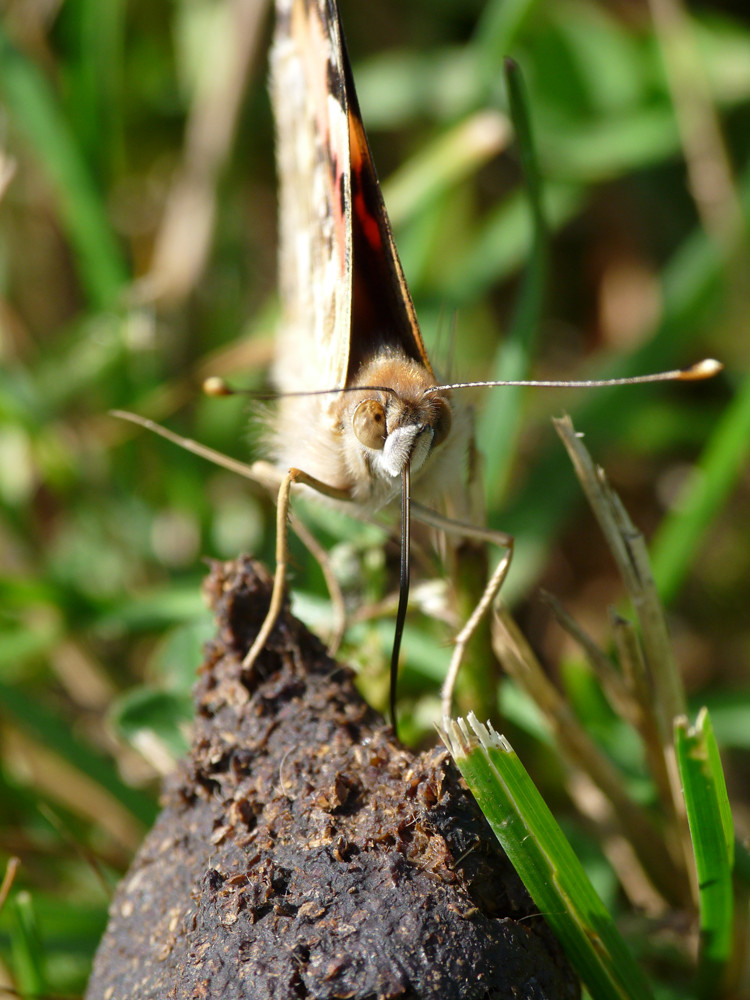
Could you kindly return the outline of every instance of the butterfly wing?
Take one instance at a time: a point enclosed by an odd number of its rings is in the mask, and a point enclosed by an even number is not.
[[[348,103],[352,246],[353,250],[353,289],[352,328],[348,374],[350,380],[356,380],[357,369],[383,348],[398,348],[409,358],[422,364],[432,377],[432,370],[423,343],[415,311],[395,245],[391,228],[361,116],[343,35],[339,33],[343,47],[343,62]]]
[[[277,350],[276,379],[282,391],[323,389],[344,384],[348,359],[348,333],[351,313],[352,245],[348,207],[351,203],[347,106],[337,18],[330,19],[327,3],[316,0],[278,0],[275,38],[271,58],[271,91],[275,117],[279,187],[280,290],[282,305],[282,323]]]
[[[396,348],[431,371],[391,231],[362,123],[335,0],[277,0],[277,24],[272,58],[271,89],[276,120],[278,165],[280,186],[280,283],[283,313],[276,368],[277,383],[282,391],[326,389],[355,383],[358,369],[384,348]]]

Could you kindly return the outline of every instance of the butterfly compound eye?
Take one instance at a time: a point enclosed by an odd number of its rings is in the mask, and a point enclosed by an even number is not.
[[[357,406],[353,418],[353,429],[356,437],[365,447],[375,450],[383,450],[386,436],[386,423],[385,410],[381,403],[372,399],[364,401]]]
[[[433,403],[435,415],[435,421],[433,429],[433,439],[432,446],[435,447],[444,442],[450,433],[452,422],[452,417],[450,406],[443,400],[438,397],[434,399]]]

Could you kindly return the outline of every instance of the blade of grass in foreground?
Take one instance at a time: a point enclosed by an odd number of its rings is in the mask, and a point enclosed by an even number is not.
[[[698,877],[700,922],[700,946],[698,980],[698,995],[707,999],[719,995],[718,984],[732,954],[733,940],[733,903],[732,872],[734,864],[734,837],[732,817],[718,749],[707,710],[703,708],[699,712],[695,725],[691,727],[684,717],[675,722],[675,740],[678,765],[683,788]]]
[[[650,1000],[651,990],[569,844],[511,746],[490,727],[483,727],[471,713],[467,720],[447,721],[440,734],[502,846],[590,993],[599,1000]]]

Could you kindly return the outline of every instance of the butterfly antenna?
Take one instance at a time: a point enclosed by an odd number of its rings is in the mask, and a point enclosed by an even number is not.
[[[410,465],[407,461],[402,471],[401,498],[401,532],[400,565],[399,598],[390,668],[390,712],[394,735],[398,736],[397,726],[396,698],[400,649],[406,616],[410,583],[410,517],[411,509],[410,486]]]
[[[204,380],[202,388],[205,394],[216,397],[223,396],[243,395],[251,397],[256,400],[270,401],[293,397],[309,397],[351,392],[378,391],[396,396],[397,392],[392,386],[372,385],[358,385],[339,387],[321,390],[307,390],[287,392],[272,391],[268,392],[258,391],[252,389],[233,387],[222,378],[218,376],[211,376]]]
[[[210,376],[203,381],[202,388],[204,393],[210,396],[224,396],[235,395],[242,391],[232,387],[222,378],[218,376]]]
[[[713,377],[723,369],[723,363],[714,359],[705,359],[684,369],[676,369],[645,375],[616,378],[585,380],[499,380],[464,382],[432,386],[425,390],[425,394],[462,388],[474,388],[508,386],[526,386],[544,388],[592,388],[674,381],[697,381]]]

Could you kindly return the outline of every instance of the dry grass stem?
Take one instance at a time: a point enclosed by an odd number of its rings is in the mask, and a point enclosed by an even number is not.
[[[633,726],[637,726],[642,713],[640,707],[628,687],[626,682],[613,663],[588,634],[568,613],[552,594],[542,591],[542,597],[558,623],[575,641],[582,649],[589,661],[601,685],[608,702],[615,712],[623,717]]]
[[[602,469],[596,467],[575,430],[568,416],[553,422],[568,452],[581,485],[613,555],[630,597],[640,628],[643,658],[650,690],[644,711],[652,711],[659,736],[664,766],[657,767],[657,773],[667,773],[669,794],[664,799],[668,821],[680,846],[693,898],[697,898],[691,843],[673,744],[673,721],[686,713],[686,700],[682,681],[672,653],[663,609],[652,574],[646,545],[642,535],[633,524],[619,498],[609,485]]]
[[[202,87],[198,87],[187,123],[182,162],[167,200],[165,212],[156,240],[152,264],[149,273],[138,283],[137,296],[140,300],[177,304],[194,289],[203,272],[212,241],[216,213],[218,180],[231,151],[241,104],[247,89],[247,79],[257,48],[266,7],[266,0],[225,0],[226,14],[220,72],[213,71]]]
[[[653,708],[653,693],[647,677],[642,651],[635,628],[631,623],[610,608],[610,618],[615,646],[625,681],[632,695],[632,702],[637,706],[637,715],[634,724],[642,739],[650,773],[657,786],[661,800],[666,803],[671,803],[671,788],[657,722]]]
[[[568,704],[547,677],[526,640],[506,609],[500,607],[494,616],[492,630],[493,650],[507,673],[531,698],[546,718],[558,746],[568,763],[586,774],[608,799],[621,829],[632,844],[648,877],[667,900],[684,902],[685,875],[670,856],[650,817],[628,794],[618,771],[587,734],[573,714]]]

